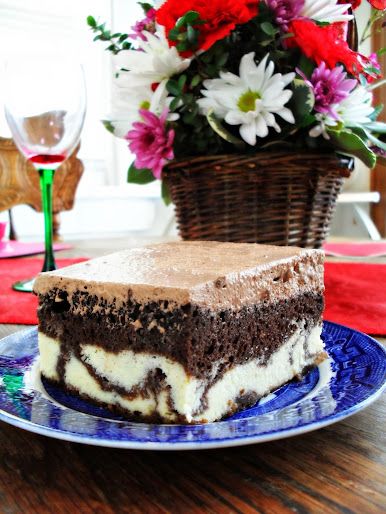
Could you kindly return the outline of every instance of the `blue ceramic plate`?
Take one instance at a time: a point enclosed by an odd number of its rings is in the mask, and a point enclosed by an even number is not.
[[[128,422],[63,392],[59,389],[40,381],[36,328],[14,334],[0,341],[0,420],[32,432],[73,442],[120,448],[170,450],[216,448],[263,442],[297,435],[329,425],[361,410],[379,397],[385,386],[386,360],[386,351],[380,344],[368,336],[345,327],[325,322],[323,335],[330,358],[312,371],[300,382],[291,382],[260,401],[255,406],[224,421],[205,425],[186,426],[180,425],[154,425]]]

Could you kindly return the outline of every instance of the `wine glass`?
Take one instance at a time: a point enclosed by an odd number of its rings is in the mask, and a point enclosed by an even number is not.
[[[86,112],[86,91],[82,65],[67,63],[60,59],[50,60],[34,60],[24,61],[17,60],[6,65],[5,82],[5,115],[15,143],[20,151],[34,166],[39,173],[45,229],[45,257],[42,272],[56,270],[53,248],[52,188],[55,171],[71,154],[78,143]],[[12,289],[25,292],[32,292],[34,278],[15,283]]]

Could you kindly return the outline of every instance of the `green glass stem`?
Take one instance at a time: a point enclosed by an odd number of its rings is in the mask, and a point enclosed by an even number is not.
[[[42,201],[44,217],[45,233],[45,258],[42,272],[55,270],[56,268],[53,249],[53,223],[52,200],[52,191],[54,175],[55,170],[47,169],[39,169],[41,193],[42,193]]]

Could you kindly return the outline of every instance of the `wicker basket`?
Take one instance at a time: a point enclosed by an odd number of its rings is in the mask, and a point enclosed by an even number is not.
[[[186,240],[208,240],[261,243],[319,248],[327,236],[337,197],[341,190],[344,178],[350,175],[353,165],[352,159],[339,159],[334,155],[305,152],[290,153],[276,152],[264,152],[252,156],[232,155],[201,157],[177,161],[168,165],[163,176],[169,188],[175,207],[178,226],[181,237]]]

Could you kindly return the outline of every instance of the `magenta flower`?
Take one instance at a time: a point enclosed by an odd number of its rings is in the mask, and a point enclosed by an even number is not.
[[[135,32],[129,35],[130,38],[135,39],[140,39],[146,41],[146,37],[142,32],[147,31],[151,33],[155,33],[155,27],[156,9],[152,8],[148,10],[145,18],[139,21],[133,26],[130,28]]]
[[[163,167],[166,162],[174,158],[173,145],[175,133],[173,129],[167,130],[166,123],[168,112],[167,107],[160,117],[148,110],[142,109],[140,111],[143,121],[134,123],[132,130],[128,132],[125,138],[129,143],[130,150],[136,155],[135,166],[139,169],[147,168],[151,170],[156,178],[160,180]]]
[[[381,72],[381,67],[379,63],[378,58],[376,53],[371,53],[369,57],[369,60],[371,64],[371,66],[379,72]]]
[[[315,101],[314,110],[320,113],[328,114],[335,119],[339,118],[334,109],[334,107],[347,97],[357,84],[356,80],[347,78],[347,75],[342,66],[337,66],[331,70],[327,68],[325,63],[321,62],[319,66],[314,70],[309,80],[301,71],[297,69],[298,74],[301,75],[309,87],[313,90],[315,97]]]
[[[288,32],[288,26],[291,21],[299,17],[301,11],[304,6],[305,0],[265,0],[268,6],[274,14],[276,22],[280,27],[283,32]]]

